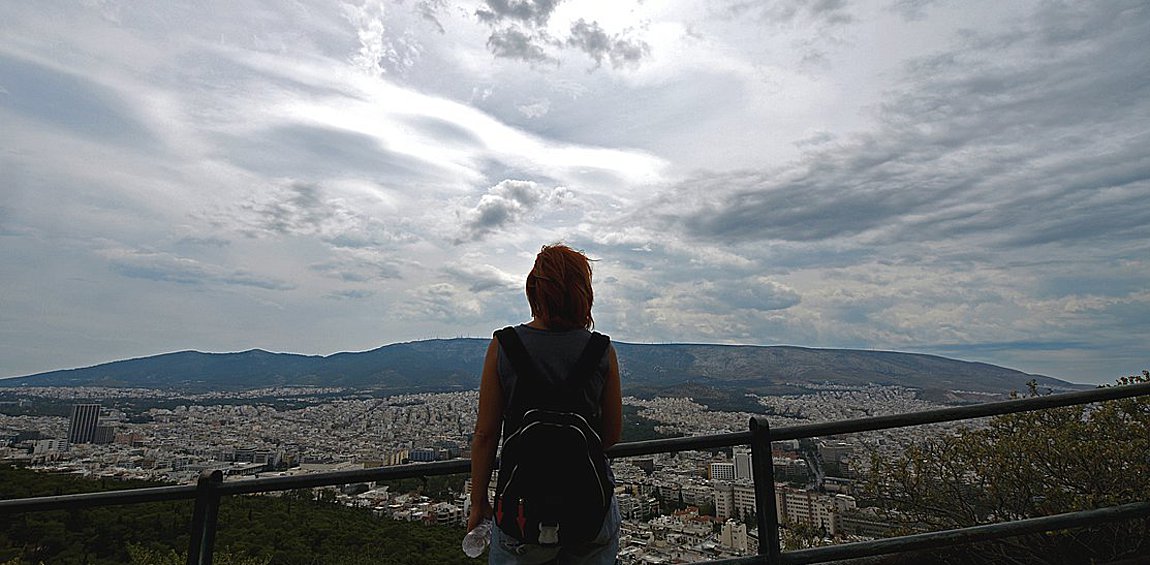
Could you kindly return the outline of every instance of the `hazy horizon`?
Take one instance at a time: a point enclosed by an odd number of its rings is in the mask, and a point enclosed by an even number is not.
[[[1088,3],[910,0],[589,2],[583,0],[239,1],[143,6],[114,0],[0,3],[0,334],[0,377],[20,376],[181,350],[270,350],[323,355],[439,336],[481,335],[529,317],[521,283],[540,245],[562,240],[595,258],[596,325],[619,341],[741,344],[900,351],[982,362],[1080,383],[1107,383],[1150,367],[1150,56],[1150,5],[1140,0]]]

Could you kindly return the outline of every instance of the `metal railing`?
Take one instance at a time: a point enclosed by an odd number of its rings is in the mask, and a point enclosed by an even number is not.
[[[1150,382],[1082,391],[903,414],[783,427],[772,429],[765,416],[752,416],[749,431],[624,443],[607,450],[610,458],[750,445],[755,496],[759,549],[757,555],[709,562],[721,565],[798,565],[905,552],[1145,517],[1150,517],[1150,500],[1116,506],[965,528],[782,552],[779,536],[771,447],[772,442],[947,422],[1150,395]],[[469,460],[451,461],[224,482],[222,471],[204,471],[196,485],[152,487],[126,490],[6,500],[0,500],[0,516],[13,513],[178,500],[195,500],[188,556],[188,565],[211,565],[219,505],[223,496],[463,473],[470,472]]]

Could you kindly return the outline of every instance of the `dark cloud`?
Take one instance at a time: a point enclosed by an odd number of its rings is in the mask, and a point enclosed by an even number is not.
[[[840,29],[856,21],[846,0],[783,0],[767,2],[758,0],[721,0],[707,3],[707,9],[713,17],[722,20],[747,20],[758,27],[792,29],[807,28],[813,30],[809,34],[792,40],[789,52],[797,64],[804,68],[825,66],[830,62],[828,45],[841,44]]]
[[[796,146],[801,148],[810,147],[815,147],[835,141],[836,137],[834,134],[826,131],[819,131],[805,138],[794,142]]]
[[[369,249],[380,245],[380,240],[368,234],[362,233],[341,233],[331,236],[323,237],[322,240],[336,248],[353,249]]]
[[[473,293],[513,291],[518,290],[521,285],[521,281],[515,277],[503,272],[496,268],[488,265],[466,264],[461,264],[454,266],[446,267],[443,271],[467,287],[468,291]]]
[[[815,17],[832,24],[846,24],[855,20],[846,10],[848,4],[846,0],[816,0],[809,5],[810,13]]]
[[[193,285],[200,284],[212,279],[207,273],[196,265],[188,264],[175,264],[169,261],[159,262],[142,258],[133,258],[129,257],[111,261],[111,266],[114,271],[126,277]]]
[[[520,60],[531,63],[557,62],[552,56],[548,55],[545,49],[549,42],[544,35],[536,34],[527,34],[515,28],[506,28],[492,33],[487,42],[487,46],[495,56]]]
[[[138,120],[128,103],[114,91],[83,77],[67,73],[26,60],[0,54],[0,112],[10,111],[41,123],[64,129],[103,143],[133,146],[137,148],[154,148],[158,142],[145,125]]]
[[[108,253],[108,258],[111,269],[120,275],[132,278],[197,286],[201,285],[218,284],[252,287],[270,290],[289,290],[295,288],[292,284],[272,278],[262,277],[247,271],[231,269],[198,261],[194,259],[159,252],[141,251],[117,251]]]
[[[683,183],[663,210],[673,210],[676,206],[670,202],[698,201],[698,208],[686,210],[682,213],[669,212],[691,235],[727,241],[756,240],[774,240],[798,242],[819,241],[856,235],[888,225],[898,217],[935,201],[933,192],[911,185],[882,170],[888,161],[876,155],[834,165],[826,164],[810,168],[806,175],[793,180],[770,172],[744,172],[710,176]],[[885,181],[879,182],[861,176],[869,172]]]
[[[538,184],[531,181],[505,180],[492,187],[480,199],[475,208],[467,212],[465,227],[468,239],[477,240],[492,232],[505,226],[516,222],[535,208],[548,196]]]
[[[313,184],[298,182],[287,186],[283,197],[254,210],[258,213],[260,227],[271,232],[279,234],[313,233],[320,227],[336,216],[333,208],[321,195],[321,189]]]
[[[541,63],[558,63],[558,58],[550,52],[565,47],[577,49],[585,53],[595,61],[598,69],[604,59],[610,60],[613,68],[635,67],[650,53],[650,46],[640,39],[629,38],[622,34],[608,34],[596,21],[588,22],[582,17],[572,25],[568,39],[552,38],[543,30],[560,0],[487,0],[485,9],[480,9],[476,13],[480,20],[492,26],[493,30],[487,41],[488,48],[495,56],[519,60],[534,64]]]
[[[713,297],[731,309],[765,311],[783,310],[798,305],[801,301],[801,296],[797,291],[777,282],[761,277],[750,277],[746,279],[725,282],[717,286]]]
[[[857,245],[965,240],[967,246],[1009,248],[1049,244],[1091,246],[1150,240],[1150,209],[1141,204],[1150,194],[1150,131],[1139,125],[1150,122],[1150,60],[1139,47],[1150,34],[1150,11],[1136,1],[1101,5],[1046,5],[1024,33],[970,34],[955,48],[908,65],[905,82],[880,110],[881,127],[876,132],[809,153],[797,166],[771,171],[750,171],[701,176],[681,184],[648,217],[663,217],[695,237],[731,242],[763,241],[828,242],[852,237]]]
[[[567,40],[567,45],[577,48],[589,55],[599,67],[606,56],[614,68],[638,65],[645,56],[649,55],[650,49],[648,44],[640,40],[622,38],[621,34],[609,35],[601,28],[597,22],[587,22],[581,18],[571,26],[570,36]]]
[[[369,290],[355,289],[335,291],[327,295],[328,298],[339,300],[361,300],[371,298],[375,293]]]
[[[834,25],[848,24],[855,19],[848,11],[848,3],[844,0],[789,0],[773,2],[764,2],[756,0],[727,0],[710,6],[711,11],[722,18],[747,19],[776,23],[789,23],[799,18]]]
[[[1009,351],[1056,351],[1089,349],[1096,348],[1095,344],[1071,341],[1011,341],[1009,342],[992,342],[961,344],[943,344],[928,346],[928,350],[948,355]]]
[[[221,248],[231,245],[231,241],[227,239],[211,236],[189,236],[179,239],[176,243],[179,245],[183,245],[201,247],[214,247]]]
[[[364,259],[343,259],[310,265],[309,269],[324,276],[348,282],[377,282],[402,278],[400,271],[397,265],[385,261]]]
[[[1113,298],[1133,295],[1147,289],[1145,273],[1138,269],[1121,267],[1121,262],[1111,261],[1100,261],[1085,268],[1057,272],[1045,277],[1036,283],[1035,295],[1042,298],[1055,298],[1075,293],[1088,288],[1092,296]],[[1150,241],[1139,256],[1150,257]]]
[[[948,1],[946,0],[896,0],[889,5],[887,9],[898,14],[908,21],[915,21],[924,19],[930,6]]]
[[[269,278],[261,277],[255,274],[242,271],[235,271],[235,272],[218,277],[217,281],[225,284],[255,287],[270,290],[290,290],[296,287],[290,283]]]
[[[413,235],[388,224],[356,206],[356,202],[332,193],[318,184],[298,181],[290,183],[276,191],[253,196],[251,201],[239,206],[239,212],[232,211],[211,215],[208,219],[221,224],[228,220],[238,225],[234,228],[250,237],[283,236],[312,236],[338,250],[377,250],[412,241]],[[403,219],[388,219],[396,225],[402,225]]]
[[[446,32],[438,18],[439,13],[447,7],[447,0],[417,0],[413,6],[413,10],[425,20],[433,24],[441,34]]]
[[[485,0],[485,7],[477,10],[476,15],[480,20],[492,26],[493,30],[487,41],[487,47],[495,56],[523,61],[531,64],[546,63],[558,63],[558,59],[547,52],[561,43],[549,37],[544,29],[551,15],[561,0]]]
[[[476,13],[480,20],[490,23],[497,23],[506,20],[512,20],[535,27],[541,27],[546,25],[551,15],[561,0],[485,0],[486,9],[479,9]]]
[[[0,236],[8,236],[17,235],[18,233],[14,226],[14,222],[12,218],[12,214],[9,207],[5,206],[0,206]]]

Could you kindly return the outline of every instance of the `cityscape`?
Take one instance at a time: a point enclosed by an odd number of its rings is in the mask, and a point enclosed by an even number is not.
[[[205,470],[221,470],[229,481],[467,458],[478,398],[477,391],[399,395],[382,398],[339,388],[290,387],[185,396],[166,390],[89,387],[22,387],[5,393],[5,403],[16,412],[29,403],[48,402],[70,406],[69,416],[0,415],[0,458],[46,471],[104,478],[137,479],[190,484]],[[755,554],[757,545],[749,447],[735,447],[729,451],[683,452],[612,460],[622,518],[619,561],[626,564],[682,563]],[[854,495],[856,481],[872,454],[895,455],[908,445],[948,426],[938,424],[806,441],[776,442],[772,452],[779,524],[804,530],[825,542],[864,540],[880,536],[894,528],[873,508],[860,507]],[[776,426],[921,411],[938,405],[919,399],[913,389],[890,386],[826,385],[804,385],[806,394],[752,397]],[[458,489],[439,499],[415,492],[395,492],[385,485],[349,485],[332,489],[336,503],[369,509],[382,518],[435,525],[463,525],[468,512],[470,480],[464,480]],[[750,413],[712,410],[688,398],[641,398],[625,397],[625,409],[663,436],[714,434],[745,431]]]

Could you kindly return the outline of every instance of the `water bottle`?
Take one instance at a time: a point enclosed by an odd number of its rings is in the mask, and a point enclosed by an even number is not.
[[[490,518],[485,518],[476,528],[467,533],[463,539],[462,544],[462,550],[468,557],[473,558],[479,557],[487,546],[490,540],[492,521]]]

